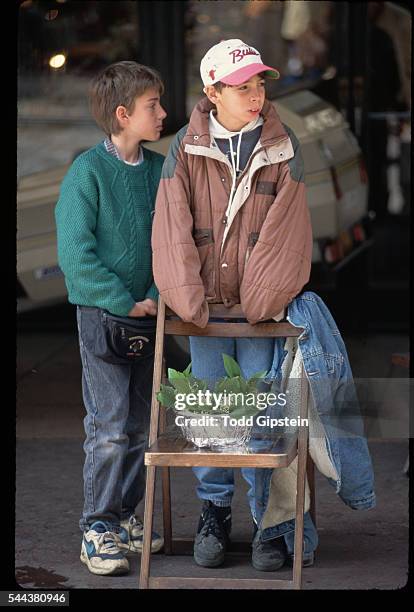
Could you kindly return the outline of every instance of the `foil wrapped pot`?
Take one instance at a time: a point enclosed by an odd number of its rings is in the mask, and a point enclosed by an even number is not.
[[[210,448],[227,450],[234,448],[246,446],[250,439],[253,424],[252,419],[248,420],[243,418],[239,419],[232,418],[230,414],[198,413],[183,410],[175,412],[176,416],[175,422],[180,428],[185,439],[191,442],[196,446],[200,448]]]

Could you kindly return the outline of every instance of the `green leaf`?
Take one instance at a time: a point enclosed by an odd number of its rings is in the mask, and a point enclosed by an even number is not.
[[[161,389],[157,394],[157,400],[164,406],[168,408],[174,407],[175,402],[175,398],[176,392],[172,387],[165,385],[161,385]]]
[[[191,375],[187,378],[192,394],[193,393],[197,393],[198,389],[204,391],[208,388],[206,382]]]
[[[223,377],[217,381],[215,385],[214,392],[219,393],[224,392],[225,390],[226,383],[228,379],[227,377]]]
[[[184,377],[184,379],[180,379],[176,378],[170,379],[170,381],[173,386],[179,393],[186,394],[193,393],[190,383],[188,379]]]
[[[168,378],[171,382],[172,379],[184,379],[186,378],[185,374],[174,369],[170,368],[168,368]]]
[[[186,376],[190,376],[191,372],[191,370],[192,362],[190,362],[186,369],[183,372],[184,375]]]
[[[227,374],[230,378],[235,377],[242,377],[242,373],[239,365],[233,358],[226,354],[222,354],[223,361],[224,363],[224,367]]]
[[[244,379],[238,376],[230,379],[227,379],[225,386],[228,393],[237,393],[235,394],[241,393],[245,393],[247,389],[247,387],[246,383]]]
[[[183,393],[192,393],[190,384],[189,379],[184,373],[177,371],[169,367],[168,372],[168,380],[178,392]]]
[[[268,373],[266,370],[262,370],[264,371],[260,371],[252,375],[248,380],[248,384],[252,383],[251,382],[266,378],[266,377]]]

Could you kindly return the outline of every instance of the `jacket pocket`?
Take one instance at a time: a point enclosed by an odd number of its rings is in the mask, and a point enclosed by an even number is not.
[[[195,229],[193,233],[194,241],[196,246],[199,247],[204,246],[210,244],[214,242],[212,229]]]
[[[270,181],[257,181],[256,186],[256,194],[260,195],[271,196],[274,198],[276,195],[276,182]]]
[[[259,237],[259,233],[257,232],[253,232],[249,234],[248,239],[248,246],[246,251],[245,262],[246,264],[248,261],[250,256],[253,249],[257,242]]]
[[[198,250],[201,265],[200,274],[204,286],[206,298],[215,298],[215,280],[214,257],[214,242],[212,229],[195,229],[193,235],[195,244]]]
[[[343,356],[339,354],[331,354],[323,352],[319,352],[317,353],[311,353],[307,356],[311,359],[311,365],[309,371],[307,372],[308,376],[317,376],[324,380],[324,377],[331,378],[335,376],[338,376],[343,363]]]

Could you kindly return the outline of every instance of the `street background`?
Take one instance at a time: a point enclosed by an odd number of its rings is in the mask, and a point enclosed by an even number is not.
[[[354,376],[370,378],[409,377],[409,369],[392,364],[392,354],[409,352],[410,127],[411,95],[411,16],[404,3],[296,2],[306,9],[290,23],[285,20],[286,2],[87,2],[26,0],[20,4],[17,147],[17,179],[69,163],[79,153],[104,137],[88,115],[87,88],[93,73],[115,60],[132,59],[157,67],[166,81],[165,103],[168,113],[166,136],[183,126],[202,92],[198,69],[204,50],[222,38],[239,37],[260,49],[264,61],[279,68],[284,77],[269,94],[274,97],[307,88],[335,106],[347,120],[362,149],[370,181],[368,202],[373,246],[329,276],[329,281],[309,286],[325,299],[344,337]],[[17,315],[17,373],[15,565],[16,582],[25,588],[94,589],[137,589],[140,556],[130,556],[131,572],[129,576],[104,578],[92,575],[79,560],[81,537],[77,522],[82,508],[83,428],[84,411],[81,393],[81,372],[74,308],[63,299],[54,306],[34,308]],[[323,477],[317,474],[316,487],[318,529],[320,542],[314,567],[303,570],[303,589],[397,589],[406,584],[408,568],[408,479],[403,470],[408,454],[408,439],[391,439],[379,435],[369,437],[376,481],[377,507],[369,512],[355,512],[344,505]],[[167,557],[161,554],[152,556],[153,574],[266,578],[252,568],[248,557],[232,556],[221,569],[207,570],[196,567],[191,557]],[[189,469],[174,469],[172,478],[174,534],[193,538],[201,506],[195,494],[196,480]],[[251,540],[251,529],[244,482],[237,469],[237,483],[233,509],[233,539]],[[68,58],[62,69],[51,69],[49,59],[62,51]],[[155,527],[161,530],[160,492],[157,488]],[[288,573],[285,569],[277,573],[285,579]],[[362,281],[365,303],[360,301]]]

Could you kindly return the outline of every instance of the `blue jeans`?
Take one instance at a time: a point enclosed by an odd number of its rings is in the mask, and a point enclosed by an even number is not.
[[[269,372],[274,361],[276,346],[283,362],[283,351],[282,338],[276,342],[271,338],[236,338],[200,337],[189,337],[191,350],[192,372],[195,377],[206,380],[210,389],[218,379],[226,374],[221,353],[225,353],[236,359],[240,366],[244,377],[249,377],[256,372],[265,370]],[[199,498],[203,500],[209,500],[219,507],[230,506],[234,492],[234,470],[223,468],[196,467],[192,470],[199,481],[199,485],[196,490]],[[304,516],[304,554],[312,552],[316,549],[318,542],[318,534],[308,511]],[[294,520],[278,525],[276,529],[267,532],[269,538],[284,536],[288,553],[292,555],[294,544]],[[255,475],[257,471],[253,468],[241,468],[241,472],[249,487],[247,495],[253,519],[256,523]]]
[[[264,531],[262,536],[263,540],[274,539],[274,538],[283,536],[286,544],[288,554],[292,555],[294,552],[295,522],[295,518],[280,524],[274,530],[271,528]],[[315,551],[318,545],[318,534],[309,512],[304,512],[303,553],[306,555]]]
[[[274,350],[274,340],[270,338],[238,338],[200,337],[190,337],[190,344],[192,367],[192,372],[195,377],[203,379],[208,382],[209,387],[214,387],[215,382],[226,374],[221,353],[227,354],[237,360],[241,368],[244,377],[249,377],[256,372],[264,370],[269,371],[273,362]],[[192,469],[200,484],[197,488],[197,494],[200,499],[213,501],[216,506],[230,506],[234,491],[234,470],[230,468],[197,467]],[[255,517],[255,500],[254,491],[255,485],[254,468],[242,468],[241,473],[249,485],[248,498],[252,516]]]
[[[84,482],[84,508],[79,524],[81,531],[87,531],[95,520],[103,520],[109,528],[116,531],[119,527],[120,521],[129,517],[135,510],[145,491],[145,477],[144,454],[148,444],[153,367],[153,358],[146,359],[139,363],[120,365],[107,363],[94,355],[94,341],[98,335],[104,332],[101,309],[97,308],[77,307],[77,317],[81,360],[83,368],[82,375],[83,398],[86,411],[84,422],[86,437],[84,449],[86,455],[83,472]]]

